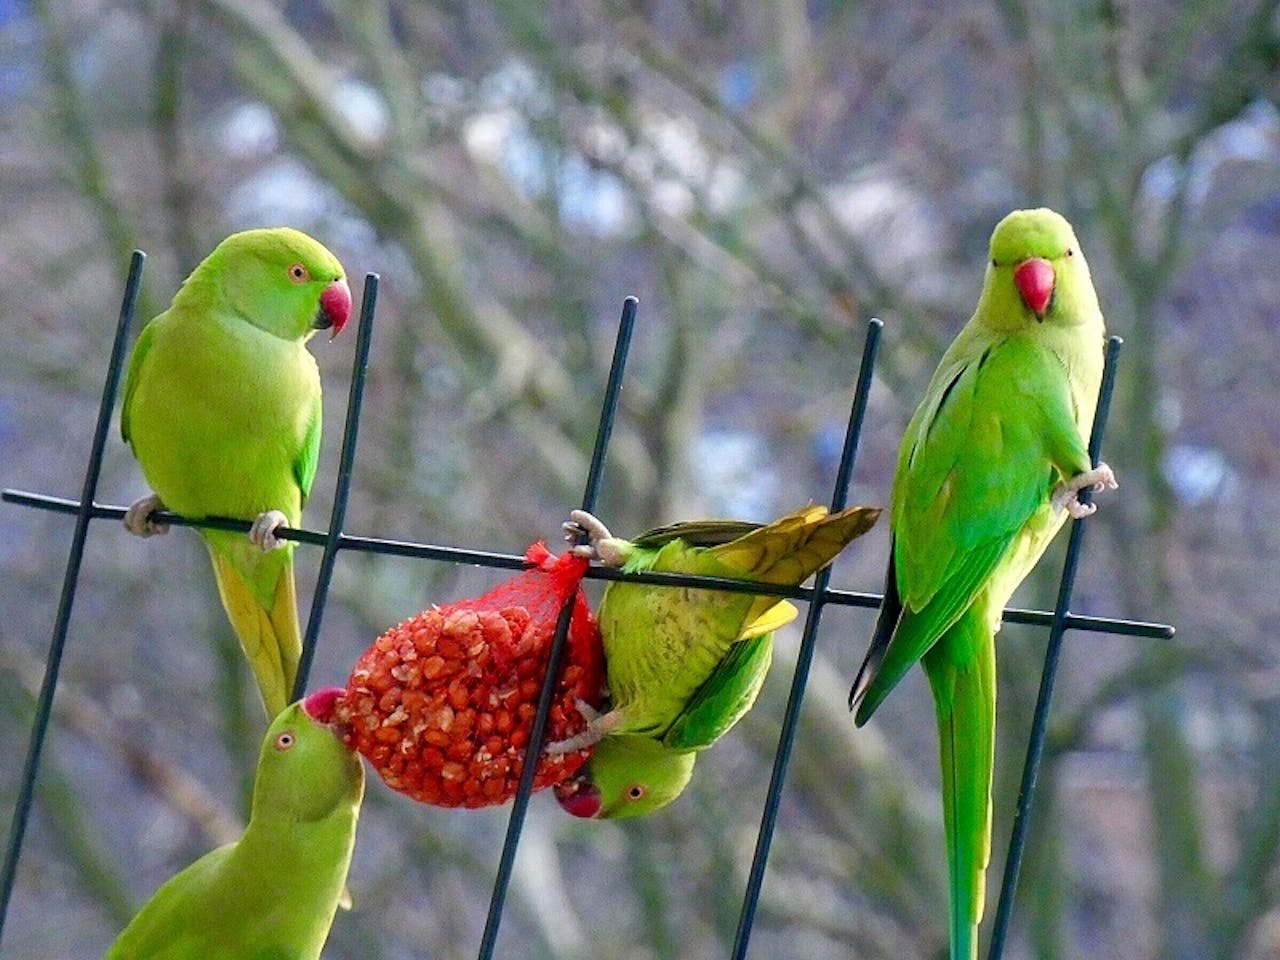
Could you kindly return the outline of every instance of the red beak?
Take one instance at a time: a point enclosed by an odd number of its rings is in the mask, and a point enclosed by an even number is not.
[[[1042,321],[1054,291],[1055,277],[1053,266],[1046,260],[1041,258],[1030,258],[1023,261],[1015,268],[1013,277],[1023,302]]]
[[[331,342],[340,333],[347,323],[352,309],[352,301],[350,289],[345,278],[338,278],[328,285],[320,295],[318,314],[315,325],[317,329],[330,329],[330,338]]]
[[[334,686],[322,689],[307,696],[303,701],[303,709],[310,717],[320,724],[327,725],[333,722],[337,702],[347,693],[343,688]]]
[[[594,818],[599,814],[602,803],[601,793],[598,787],[582,776],[578,775],[554,785],[554,791],[557,801],[566,812],[576,817],[585,818]]]

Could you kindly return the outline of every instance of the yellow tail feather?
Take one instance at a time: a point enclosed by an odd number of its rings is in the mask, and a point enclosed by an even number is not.
[[[774,631],[780,628],[795,619],[798,614],[796,607],[788,601],[783,600],[774,603],[761,615],[752,620],[748,621],[737,640],[749,640]]]
[[[830,515],[825,507],[810,504],[727,544],[712,549],[718,561],[742,571],[744,575],[775,583],[796,585],[832,561],[847,544],[872,526],[881,512],[877,508],[853,507]]]
[[[831,562],[849,542],[869,529],[879,516],[879,509],[855,506],[831,515],[824,506],[808,505],[725,545],[711,549],[719,562],[741,571],[744,576],[778,584],[797,585]],[[776,598],[760,597],[756,601],[745,622],[752,624],[783,613],[770,609],[777,605]],[[760,634],[790,621],[797,613],[788,603],[790,615],[766,629],[743,635],[743,639]]]
[[[291,558],[280,565],[270,608],[263,606],[258,594],[227,555],[210,544],[209,550],[222,603],[256,678],[262,699],[269,716],[273,717],[287,706],[294,683],[301,652],[301,636],[297,618],[296,599]]]

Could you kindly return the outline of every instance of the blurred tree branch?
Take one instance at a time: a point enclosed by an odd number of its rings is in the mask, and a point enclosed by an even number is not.
[[[1163,400],[1196,400],[1180,378],[1190,337],[1234,345],[1211,397],[1226,396],[1256,361],[1223,324],[1170,324],[1195,312],[1177,300],[1215,276],[1184,275],[1244,201],[1205,193],[1194,181],[1223,126],[1258,98],[1277,99],[1276,0],[1179,6],[1003,0],[951,8],[786,2],[757,8],[580,0],[562,4],[221,0],[76,6],[40,0],[32,8],[46,67],[38,98],[63,159],[49,166],[81,202],[91,228],[77,248],[124,262],[137,223],[165,223],[179,266],[197,260],[227,190],[281,162],[305,164],[337,223],[377,233],[352,248],[392,262],[374,355],[378,402],[366,406],[359,523],[376,536],[422,525],[506,536],[545,524],[546,504],[579,487],[616,297],[611,283],[638,283],[657,320],[641,328],[610,458],[608,494],[627,525],[687,516],[703,508],[697,440],[709,429],[745,422],[771,445],[759,471],[793,472],[788,493],[817,475],[805,461],[840,389],[851,344],[871,307],[890,318],[866,470],[887,475],[886,423],[904,412],[966,304],[959,269],[971,272],[994,209],[1031,198],[1067,211],[1088,246],[1112,327],[1129,337],[1111,440],[1124,489],[1098,516],[1121,569],[1096,595],[1136,616],[1197,623],[1172,645],[1149,645],[1086,691],[1066,690],[1051,736],[1020,901],[1030,953],[1051,960],[1082,947],[1078,916],[1096,906],[1072,886],[1081,844],[1058,830],[1076,770],[1061,761],[1091,749],[1098,712],[1137,703],[1146,733],[1125,746],[1132,770],[1144,769],[1162,857],[1153,895],[1138,863],[1119,898],[1168,936],[1212,956],[1242,955],[1274,898],[1280,797],[1273,796],[1280,718],[1267,696],[1229,688],[1248,647],[1265,669],[1274,657],[1254,635],[1196,608],[1203,568],[1229,552],[1253,587],[1270,544],[1251,501],[1241,547],[1206,514],[1197,546],[1183,536],[1192,511],[1170,489],[1164,467],[1176,439]],[[790,947],[799,933],[871,956],[926,956],[943,944],[945,915],[932,751],[889,757],[880,733],[920,746],[901,730],[851,732],[834,666],[844,652],[816,662],[756,935]],[[540,956],[718,952],[733,934],[755,815],[728,798],[722,773],[756,781],[772,756],[788,659],[782,643],[774,680],[733,741],[705,758],[685,804],[634,829],[563,824],[537,852],[558,862],[518,875],[509,931]],[[366,811],[356,913],[341,917],[328,950],[336,956],[468,956],[499,814],[466,816],[405,805],[375,784]],[[211,834],[239,824],[108,710],[89,676],[58,694],[59,722],[155,795]],[[329,632],[370,637],[410,601],[431,602],[470,571],[351,556],[341,564]],[[85,819],[101,815],[55,764],[47,804],[58,848],[113,916],[128,906]],[[144,121],[95,114],[104,93],[92,65],[122,17],[150,43]],[[246,712],[239,652],[214,645],[218,749],[243,775],[257,717]],[[848,215],[902,196],[840,193],[865,177],[876,187],[904,185],[928,212],[922,262],[894,234]],[[1019,722],[1034,694],[1036,644],[1015,644],[1019,659],[1001,673],[1001,773],[1017,774]],[[1205,686],[1235,700],[1254,732],[1237,757],[1207,758],[1187,728],[1206,708]],[[283,142],[222,164],[222,115],[246,103],[265,105]],[[614,234],[574,222],[574,171],[617,187],[626,221]],[[25,385],[66,384],[76,328],[66,324],[59,349],[11,362]],[[1243,796],[1225,869],[1198,794],[1221,786]],[[524,183],[503,151],[476,147],[486,127],[509,131],[530,170]],[[600,875],[617,896],[617,921],[583,905]],[[160,176],[113,179],[141,150]],[[0,392],[6,431],[31,398]],[[1270,449],[1257,442],[1252,477],[1269,477]],[[42,277],[69,278],[80,261],[62,256]],[[194,609],[213,603],[207,584],[182,601]],[[98,603],[122,602],[111,579]],[[5,555],[31,563],[21,542]],[[58,290],[38,295],[64,311]]]
[[[152,117],[164,181],[163,199],[169,218],[171,240],[181,275],[186,276],[203,257],[201,239],[196,235],[198,191],[188,154],[185,119],[187,82],[185,71],[190,52],[191,17],[188,0],[158,6],[159,32],[156,50]]]
[[[1170,126],[1164,110],[1185,69],[1184,55],[1217,6],[1202,2],[1180,12],[1169,49],[1142,79],[1150,98],[1132,96],[1128,79],[1144,72],[1129,54],[1127,12],[1107,2],[1089,9],[1093,19],[1069,35],[1087,49],[1075,57],[1062,55],[1062,25],[1028,13],[1029,6],[1004,5],[1012,25],[1029,26],[1035,58],[1029,68],[1047,80],[1037,114],[1058,117],[1065,123],[1076,177],[1074,199],[1083,205],[1090,190],[1128,296],[1126,322],[1117,324],[1137,347],[1127,351],[1125,382],[1118,392],[1114,448],[1128,492],[1117,503],[1112,522],[1124,541],[1156,544],[1156,549],[1141,551],[1119,570],[1126,613],[1177,608],[1168,562],[1177,504],[1163,472],[1168,442],[1154,399],[1166,391],[1165,374],[1170,358],[1162,328],[1161,306],[1187,257],[1187,161],[1195,147],[1273,82],[1280,49],[1275,0],[1261,0],[1216,61],[1199,100]],[[1186,696],[1168,684],[1174,658],[1159,650],[1108,684],[1104,697],[1140,689],[1146,735],[1145,754],[1153,788],[1150,793],[1161,882],[1161,913],[1167,957],[1201,958],[1239,941],[1241,920],[1222,917],[1218,883],[1206,864],[1195,757],[1185,735]],[[1153,162],[1168,154],[1177,160],[1179,175],[1156,234],[1137,217],[1144,174]],[[1108,64],[1103,86],[1087,86],[1089,79],[1062,66],[1092,59]],[[1099,110],[1108,120],[1125,149],[1115,150],[1110,138],[1097,136]],[[1241,856],[1236,869],[1254,872],[1259,861]],[[1068,16],[1079,19],[1085,11],[1074,8]]]
[[[245,827],[243,821],[225,807],[194,777],[156,752],[146,740],[129,733],[115,717],[71,681],[61,679],[55,704],[55,715],[59,725],[90,743],[103,754],[119,754],[133,776],[174,810],[190,821],[203,837],[203,845],[217,846],[236,840]],[[32,703],[39,688],[43,665],[14,647],[0,647],[0,666],[13,674]]]
[[[35,0],[32,6],[39,19],[45,43],[45,64],[55,98],[54,114],[60,141],[70,149],[70,177],[79,195],[85,198],[93,210],[116,262],[126,263],[133,249],[134,228],[125,215],[122,208],[110,195],[110,180],[92,135],[88,109],[74,77],[72,54],[61,19],[52,12],[50,0]]]
[[[377,224],[403,245],[417,270],[426,306],[439,322],[474,382],[483,383],[491,414],[507,417],[534,437],[534,447],[562,480],[576,482],[586,468],[578,440],[584,426],[572,384],[580,378],[500,304],[489,298],[475,305],[459,279],[460,264],[447,245],[455,231],[431,176],[425,173],[425,158],[436,152],[436,145],[413,137],[415,127],[402,104],[392,108],[393,149],[364,142],[336,105],[333,74],[273,5],[262,0],[197,0],[205,14],[242,40],[234,66],[246,85],[289,122],[284,128],[303,157],[372,223]],[[378,37],[365,16],[353,21],[361,38]],[[384,63],[381,72],[401,76],[404,70]],[[381,37],[373,41],[380,56],[388,56]],[[402,100],[405,94],[392,86],[392,100]]]

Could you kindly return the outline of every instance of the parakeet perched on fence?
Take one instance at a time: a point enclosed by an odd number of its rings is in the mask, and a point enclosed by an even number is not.
[[[317,960],[344,892],[364,787],[363,766],[328,725],[340,689],[330,687],[286,708],[270,725],[261,748],[249,822],[240,840],[209,852],[163,884],[108,949],[106,960]]]
[[[1094,510],[1075,499],[1079,490],[1116,487],[1114,475],[1104,463],[1094,468],[1086,451],[1104,366],[1104,322],[1085,259],[1069,222],[1051,210],[1013,211],[994,228],[983,288],[975,313],[946,351],[905,433],[898,456],[891,505],[891,550],[882,608],[868,653],[851,690],[850,704],[861,727],[916,660],[922,662],[932,689],[938,721],[951,906],[950,935],[952,960],[977,957],[977,927],[984,910],[986,868],[990,853],[996,683],[994,641],[1004,606],[1068,516],[1080,518]]]
[[[228,237],[189,275],[166,310],[146,324],[131,355],[120,426],[155,494],[133,503],[124,521],[129,531],[145,536],[167,529],[148,519],[155,509],[167,509],[189,518],[222,516],[254,522],[250,535],[203,529],[223,605],[255,674],[269,716],[285,707],[293,687],[301,644],[292,564],[293,544],[277,540],[272,531],[282,525],[297,527],[316,472],[321,439],[321,388],[317,364],[304,345],[318,329],[341,332],[351,312],[351,296],[341,264],[324,246],[294,229],[249,230]]]
[[[608,711],[590,715],[585,733],[547,748],[559,752],[594,743],[594,754],[578,774],[555,788],[562,807],[576,816],[619,818],[649,813],[677,798],[689,781],[697,752],[713,744],[751,708],[765,678],[772,656],[772,632],[796,617],[795,606],[776,597],[693,588],[614,582],[606,590],[598,610],[610,703]],[[765,525],[732,521],[683,522],[651,531],[631,541],[614,538],[594,516],[575,510],[567,530],[588,532],[591,544],[582,548],[626,572],[661,571],[797,585],[830,562],[851,541],[873,525],[880,511],[858,506],[833,514],[819,506],[809,506]]]

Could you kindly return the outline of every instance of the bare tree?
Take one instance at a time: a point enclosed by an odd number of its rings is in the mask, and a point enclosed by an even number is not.
[[[1090,562],[1077,595],[1089,611],[1177,622],[1172,646],[1072,637],[1022,883],[1012,957],[1263,957],[1274,947],[1280,715],[1275,702],[1274,590],[1280,523],[1270,492],[1276,468],[1274,264],[1280,249],[1277,3],[924,4],[519,2],[447,3],[233,0],[39,2],[1,19],[0,140],[1,262],[17,280],[0,400],[6,484],[70,492],[100,377],[122,265],[134,245],[151,250],[145,309],[154,313],[201,254],[232,228],[287,220],[326,239],[357,278],[373,269],[384,279],[349,527],[357,532],[513,550],[553,534],[579,490],[620,298],[641,296],[641,321],[601,511],[620,532],[705,513],[773,514],[827,494],[866,318],[883,316],[887,334],[855,482],[857,499],[884,503],[897,439],[942,348],[974,306],[990,225],[1012,206],[1047,203],[1074,221],[1092,263],[1110,328],[1127,340],[1108,452],[1124,487],[1090,523]],[[34,958],[96,955],[143,896],[235,825],[261,728],[193,537],[141,545],[95,527],[83,589],[94,623],[75,622],[54,738],[4,954]],[[871,627],[867,614],[827,614],[755,940],[761,956],[926,956],[944,949],[946,907],[929,701],[915,678],[885,705],[884,720],[855,734],[841,700]],[[719,956],[731,938],[790,667],[791,636],[758,708],[704,763],[688,800],[634,827],[571,823],[537,801],[505,931],[525,957]],[[505,811],[449,812],[415,806],[372,785],[352,877],[357,909],[338,918],[326,956],[466,958],[474,953]],[[1,653],[5,724],[0,769],[14,771],[62,555],[60,522],[4,508]],[[383,627],[431,602],[479,592],[491,575],[434,564],[347,556],[339,565],[315,676],[335,682]],[[1001,634],[996,858],[1006,832],[1044,642],[1013,627]],[[877,531],[837,566],[838,584],[879,589],[885,540]],[[320,355],[329,424],[340,424],[348,356],[339,343]],[[141,481],[123,444],[112,446],[103,492],[127,502]],[[308,520],[324,517],[336,453],[331,432]],[[57,884],[72,922],[47,913],[46,887]],[[1048,602],[1034,577],[1018,600]]]

